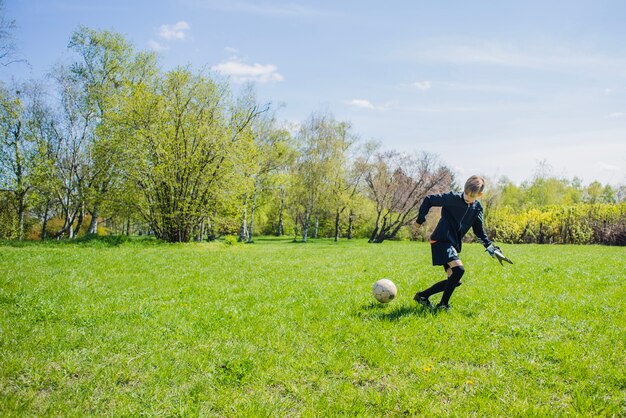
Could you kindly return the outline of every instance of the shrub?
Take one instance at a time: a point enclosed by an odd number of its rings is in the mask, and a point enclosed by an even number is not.
[[[225,235],[224,241],[226,245],[234,245],[238,243],[238,239],[236,236],[232,235],[227,235],[226,237]]]
[[[489,234],[497,241],[512,243],[549,243],[572,244],[595,244],[626,245],[626,203],[616,204],[594,204],[582,203],[577,205],[567,206],[556,205],[537,208],[537,207],[516,211],[507,206],[489,210],[486,222]]]

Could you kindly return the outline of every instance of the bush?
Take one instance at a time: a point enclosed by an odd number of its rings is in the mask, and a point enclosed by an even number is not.
[[[232,235],[226,235],[224,239],[224,243],[227,245],[234,245],[238,243],[238,239],[236,236]]]
[[[616,204],[581,204],[569,206],[548,206],[540,208],[535,207],[517,212],[507,206],[490,210],[486,221],[488,232],[496,241],[512,243],[542,243],[626,245],[626,203]]]

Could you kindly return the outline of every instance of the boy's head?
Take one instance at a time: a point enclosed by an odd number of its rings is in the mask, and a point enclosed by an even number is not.
[[[464,189],[464,197],[467,203],[471,203],[473,202],[482,196],[485,185],[485,179],[482,177],[477,175],[473,175],[466,181]]]

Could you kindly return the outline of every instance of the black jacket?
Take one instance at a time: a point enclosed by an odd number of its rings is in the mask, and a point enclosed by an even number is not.
[[[486,235],[483,224],[483,208],[479,201],[475,201],[470,204],[466,203],[461,192],[450,192],[443,194],[435,194],[425,197],[419,209],[417,220],[417,224],[423,224],[431,207],[441,207],[441,217],[436,227],[431,236],[431,240],[450,242],[459,253],[462,247],[462,240],[471,227],[476,237],[486,248],[492,243]]]

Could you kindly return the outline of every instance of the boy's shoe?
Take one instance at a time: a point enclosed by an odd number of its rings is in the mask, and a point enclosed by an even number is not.
[[[420,292],[417,292],[413,299],[419,304],[427,308],[433,308],[433,306],[432,304],[427,297],[424,297],[420,295]]]
[[[441,311],[449,311],[450,309],[450,305],[448,304],[444,304],[440,303],[436,306],[436,310]]]

